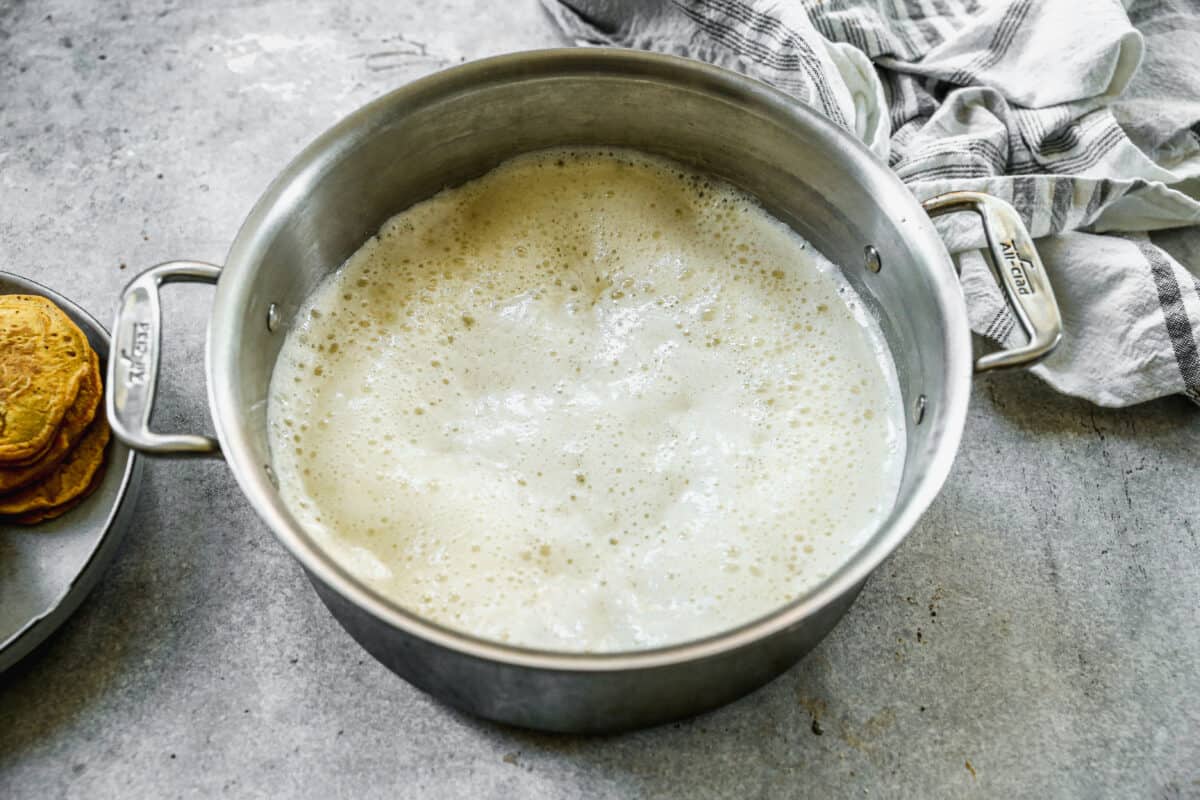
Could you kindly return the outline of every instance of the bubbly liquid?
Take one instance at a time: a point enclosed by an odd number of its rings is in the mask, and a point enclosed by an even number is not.
[[[597,652],[653,647],[716,633],[758,617],[795,598],[843,564],[891,509],[902,470],[904,427],[897,379],[882,336],[839,271],[745,192],[667,161],[621,150],[551,150],[518,157],[473,182],[444,192],[393,217],[311,296],[286,339],[270,386],[269,423],[273,462],[285,502],[309,532],[353,574],[424,618],[486,638],[542,649]]]

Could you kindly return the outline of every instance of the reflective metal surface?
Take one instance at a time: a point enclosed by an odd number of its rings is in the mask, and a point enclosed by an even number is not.
[[[230,467],[257,512],[307,570],[320,595],[346,629],[382,662],[414,684],[467,711],[514,724],[557,731],[610,731],[658,723],[720,705],[768,681],[813,647],[847,609],[866,577],[899,544],[939,490],[955,456],[966,412],[971,353],[965,308],[953,267],[929,219],[902,184],[855,139],[787,96],[743,76],[687,60],[645,53],[586,49],[523,53],[467,64],[413,83],[355,112],[307,148],[271,186],[243,225],[221,273],[208,339],[208,390],[217,433]],[[374,592],[331,561],[288,512],[272,483],[266,428],[267,390],[276,355],[298,308],[314,287],[394,214],[450,185],[461,183],[524,151],[560,145],[618,145],[663,155],[713,173],[755,194],[770,210],[840,265],[881,324],[895,357],[906,406],[922,405],[910,422],[905,473],[896,506],[882,527],[842,569],[800,599],[757,621],[712,638],[654,650],[602,655],[575,655],[521,649],[485,641],[426,622]],[[868,272],[863,255],[872,244],[884,269]]]
[[[108,360],[106,384],[106,410],[114,435],[127,445],[147,454],[162,455],[218,455],[219,446],[216,440],[206,435],[162,434],[152,432],[149,427],[160,363],[162,321],[159,289],[165,284],[183,282],[199,282],[216,283],[220,273],[219,267],[200,262],[178,261],[160,264],[139,274],[124,290],[113,325],[114,357]]]
[[[1001,199],[977,192],[958,191],[936,196],[924,202],[923,206],[932,217],[960,211],[973,211],[980,217],[990,252],[993,271],[998,277],[1010,304],[1028,338],[1028,344],[981,356],[975,363],[975,372],[984,372],[992,369],[1032,366],[1050,354],[1062,338],[1062,319],[1050,282],[1031,238],[1013,207]]]

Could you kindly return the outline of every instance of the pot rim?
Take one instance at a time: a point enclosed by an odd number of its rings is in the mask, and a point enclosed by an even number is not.
[[[942,488],[957,453],[967,413],[971,370],[971,345],[965,302],[951,260],[931,221],[903,183],[856,138],[787,94],[748,76],[683,57],[612,48],[558,48],[512,53],[469,62],[431,74],[391,91],[348,115],[313,141],[277,176],[257,202],[237,234],[218,283],[207,335],[206,366],[209,400],[217,436],[228,464],[247,499],[277,538],[309,573],[352,603],[394,628],[460,654],[516,667],[569,672],[608,672],[656,668],[724,655],[790,628],[859,586],[898,547]],[[904,209],[914,249],[932,257],[926,261],[936,298],[945,315],[943,327],[947,340],[946,379],[937,414],[926,414],[925,424],[941,427],[930,434],[935,450],[923,475],[881,528],[840,569],[793,601],[743,625],[707,637],[651,649],[605,653],[579,653],[531,649],[487,640],[425,620],[375,591],[338,565],[288,514],[254,451],[244,424],[232,380],[222,379],[215,369],[217,357],[227,367],[233,344],[214,342],[216,330],[231,330],[235,312],[230,302],[244,283],[252,283],[263,245],[282,222],[281,202],[319,181],[326,169],[393,106],[414,104],[503,81],[583,75],[657,78],[713,94],[793,126],[823,129],[826,135],[839,138],[848,158],[859,163],[886,204]]]

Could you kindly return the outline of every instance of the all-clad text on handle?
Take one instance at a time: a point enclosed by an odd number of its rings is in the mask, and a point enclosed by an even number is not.
[[[149,426],[155,395],[161,348],[161,310],[159,291],[162,285],[175,282],[194,282],[217,283],[220,267],[201,262],[175,261],[157,265],[138,275],[123,292],[113,327],[113,344],[107,372],[106,413],[114,434],[128,446],[144,453],[164,455],[220,455],[220,446],[214,438],[202,435],[154,433]]]
[[[1062,337],[1061,315],[1050,283],[1041,260],[1023,223],[1014,208],[1003,200],[983,193],[960,191],[940,195],[925,201],[922,206],[931,217],[959,211],[973,211],[980,216],[994,269],[1012,308],[1029,341],[1024,345],[983,355],[975,362],[975,372],[981,372],[998,368],[1032,366],[1052,352]]]

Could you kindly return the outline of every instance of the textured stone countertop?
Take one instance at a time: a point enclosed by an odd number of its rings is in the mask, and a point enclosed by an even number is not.
[[[887,797],[1200,797],[1200,412],[1179,398],[1114,412],[1056,395],[1028,375],[1008,374],[977,380],[963,447],[946,489],[901,549],[873,576],[851,613],[807,659],[768,687],[726,708],[690,721],[619,737],[586,739],[536,735],[467,718],[408,686],[367,656],[330,617],[293,561],[256,517],[221,461],[159,461],[148,464],[133,526],[113,566],[81,609],[44,648],[0,681],[0,798],[201,796],[509,798],[882,796]],[[0,7],[0,266],[49,284],[108,321],[122,285],[141,269],[172,257],[221,261],[238,225],[274,174],[315,135],[364,102],[423,73],[479,56],[562,43],[535,0],[304,3],[296,0],[121,0],[110,2],[7,0]],[[193,286],[170,291],[159,427],[180,431],[207,425],[201,351],[212,290]]]

